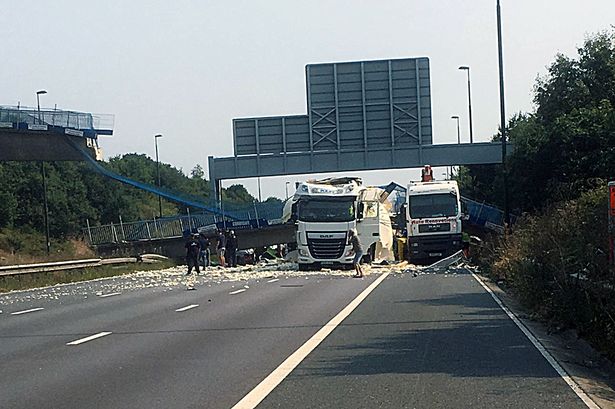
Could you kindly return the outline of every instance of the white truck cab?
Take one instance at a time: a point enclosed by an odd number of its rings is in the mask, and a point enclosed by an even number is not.
[[[394,257],[392,251],[393,237],[390,216],[380,199],[381,189],[363,186],[360,178],[344,177],[319,180],[312,180],[297,184],[297,189],[293,197],[286,202],[284,210],[283,220],[297,224],[297,244],[299,268],[305,270],[311,267],[317,268],[325,266],[350,266],[354,257],[348,242],[348,233],[350,229],[356,229],[365,253],[372,248],[374,258],[390,260]]]
[[[428,177],[427,181],[417,182],[412,182],[408,185],[406,207],[408,257],[414,262],[444,258],[461,249],[462,245],[462,221],[459,189],[456,181],[437,181]]]

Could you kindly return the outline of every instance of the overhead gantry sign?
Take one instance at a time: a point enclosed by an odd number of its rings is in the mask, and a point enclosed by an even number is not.
[[[501,163],[501,148],[499,144],[486,143],[451,145],[433,145],[429,58],[408,58],[387,60],[315,64],[306,66],[306,82],[308,114],[303,115],[234,119],[233,124],[233,136],[234,156],[222,158],[209,157],[209,176],[218,192],[220,180],[265,176],[419,167],[429,163],[434,166],[495,163]]]

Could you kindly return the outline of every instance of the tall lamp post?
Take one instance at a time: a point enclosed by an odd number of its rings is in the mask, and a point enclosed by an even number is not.
[[[160,138],[164,135],[160,134],[157,134],[154,136],[155,140],[155,144],[156,162],[157,176],[157,180],[158,188],[162,187],[161,186],[160,171],[160,165],[158,151],[158,138]],[[159,217],[162,218],[162,205],[161,196],[162,195],[158,194],[159,208]]]
[[[47,94],[47,91],[45,90],[40,90],[36,92],[37,102],[38,119],[39,125],[42,121],[41,119],[40,104],[40,95]]]
[[[506,165],[506,145],[507,141],[506,128],[505,101],[504,87],[503,58],[502,33],[501,20],[501,13],[500,0],[497,0],[496,10],[497,18],[498,51],[499,69],[500,106],[501,149],[502,153],[502,161],[504,181],[504,222],[508,229],[510,225],[509,194],[508,183],[508,173]]]
[[[460,117],[456,115],[452,116],[451,115],[451,120],[452,119],[456,120],[457,124],[457,130],[458,144],[460,144],[460,122],[459,124]]]
[[[45,166],[44,160],[40,163],[43,186],[43,191],[44,213],[44,220],[46,239],[46,250],[48,257],[50,253],[50,244],[49,221],[48,211],[47,188]],[[40,102],[40,95],[47,94],[47,90],[40,90],[36,92],[37,102],[38,120],[39,124],[41,123]]]
[[[468,66],[460,66],[459,69],[467,72],[468,97],[469,117],[469,127],[470,143],[473,143],[473,130],[472,113],[471,92],[470,71],[470,67]]]
[[[43,160],[40,164],[41,166],[41,170],[43,185],[44,212],[44,219],[46,238],[46,250],[48,257],[50,253],[50,238],[49,221],[48,210],[47,189],[46,178],[45,165]]]

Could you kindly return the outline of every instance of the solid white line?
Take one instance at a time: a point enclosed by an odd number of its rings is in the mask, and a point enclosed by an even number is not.
[[[198,304],[193,304],[185,307],[180,308],[175,310],[177,312],[181,312],[189,310],[195,308],[199,306]]]
[[[266,282],[270,283],[273,283],[278,281],[280,280],[276,278],[274,279],[269,280]]]
[[[390,273],[384,273],[362,292],[332,319],[326,324],[298,349],[292,354],[270,374],[236,404],[231,409],[253,409],[305,359],[337,326],[357,308],[360,304],[386,277]]]
[[[84,338],[70,342],[66,344],[70,346],[77,345],[93,340],[99,338],[112,334],[112,332],[100,332],[100,333]]]
[[[121,292],[114,292],[116,293],[103,294],[98,297],[102,298],[110,297],[112,296],[121,295]]]
[[[44,308],[32,308],[34,309],[30,309],[16,312],[11,313],[11,315],[19,315],[28,313],[33,312],[44,310]]]
[[[580,387],[570,376],[564,369],[529,330],[503,303],[497,296],[476,274],[472,273],[472,275],[487,292],[489,293],[499,306],[526,336],[561,377],[575,393],[586,405],[589,409],[601,409]]]
[[[245,289],[241,289],[228,293],[231,295],[233,295],[241,293],[247,290]]]

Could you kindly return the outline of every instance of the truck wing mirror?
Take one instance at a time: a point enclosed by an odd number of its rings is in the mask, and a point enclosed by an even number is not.
[[[295,223],[296,223],[298,219],[297,208],[297,203],[293,203],[291,207],[291,215],[290,219]]]

